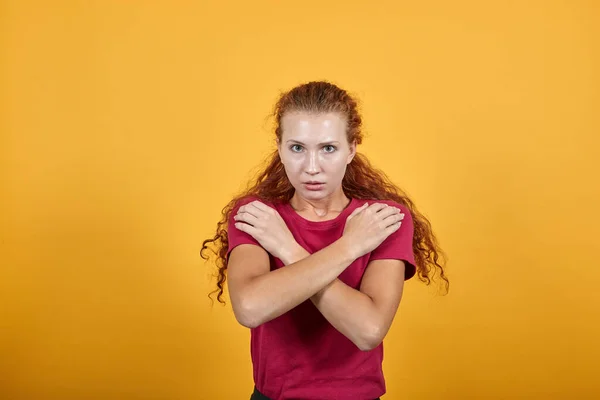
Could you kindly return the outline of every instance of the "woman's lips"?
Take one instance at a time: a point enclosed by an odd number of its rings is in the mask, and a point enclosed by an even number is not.
[[[308,190],[313,191],[317,191],[322,189],[324,185],[324,183],[304,183],[305,188]]]

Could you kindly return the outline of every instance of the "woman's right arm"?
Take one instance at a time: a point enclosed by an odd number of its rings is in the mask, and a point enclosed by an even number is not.
[[[250,244],[243,244],[236,247],[232,250],[229,257],[227,278],[229,283],[229,293],[234,313],[239,323],[249,328],[254,328],[281,315],[307,300],[332,282],[358,257],[352,249],[350,242],[343,237],[324,248],[299,261],[270,272],[269,254],[261,247]]]

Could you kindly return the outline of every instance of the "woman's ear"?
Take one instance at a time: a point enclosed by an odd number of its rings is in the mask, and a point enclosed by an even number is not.
[[[356,149],[357,145],[356,144],[356,140],[355,140],[350,144],[349,149],[350,147],[350,153],[347,160],[347,164],[350,164],[356,154]]]

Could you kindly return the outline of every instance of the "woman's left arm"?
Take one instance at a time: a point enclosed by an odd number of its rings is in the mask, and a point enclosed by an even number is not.
[[[359,291],[336,279],[310,299],[324,317],[339,331],[354,343],[360,350],[367,351],[376,348],[383,340],[391,325],[400,303],[404,286],[405,266],[403,260],[391,259],[371,260],[366,268]],[[300,246],[281,262],[287,265],[311,255],[303,247]]]

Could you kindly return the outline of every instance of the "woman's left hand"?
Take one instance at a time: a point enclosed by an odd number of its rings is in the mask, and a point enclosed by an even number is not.
[[[283,261],[290,258],[294,252],[299,246],[285,222],[276,210],[257,200],[249,203],[239,208],[237,213],[234,217],[236,228],[251,235],[255,239],[256,239],[267,252]]]

